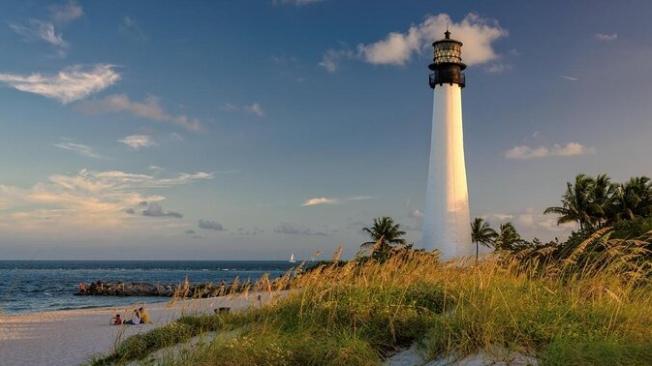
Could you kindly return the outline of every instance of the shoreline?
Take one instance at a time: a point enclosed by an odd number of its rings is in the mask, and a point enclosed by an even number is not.
[[[26,365],[61,366],[78,365],[89,361],[92,357],[111,352],[117,343],[129,336],[145,332],[172,322],[186,314],[211,314],[218,307],[228,307],[235,311],[258,305],[257,293],[252,293],[201,299],[189,299],[152,303],[135,302],[129,305],[75,309],[9,314],[0,313],[0,348],[1,362],[3,366]],[[118,313],[126,319],[131,319],[131,310],[140,305],[145,306],[150,313],[152,324],[130,325],[116,326],[111,324],[111,318]],[[265,292],[261,297],[261,303],[269,302],[271,296]]]

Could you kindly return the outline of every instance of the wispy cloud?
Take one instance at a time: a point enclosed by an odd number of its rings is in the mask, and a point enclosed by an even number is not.
[[[95,152],[93,148],[87,145],[71,142],[62,142],[60,143],[54,144],[55,147],[66,150],[71,151],[83,156],[96,159],[100,159],[104,157]]]
[[[200,219],[198,222],[198,227],[205,230],[221,231],[225,230],[222,224],[216,221],[212,220]]]
[[[321,205],[328,205],[339,204],[352,201],[359,201],[373,199],[369,196],[353,196],[351,197],[342,198],[322,197],[318,197],[310,198],[304,201],[302,205],[305,207]]]
[[[569,81],[578,81],[579,79],[579,78],[575,76],[565,75],[561,75],[561,78]]]
[[[177,115],[167,112],[160,103],[160,101],[157,97],[151,96],[146,97],[144,101],[140,102],[131,100],[126,94],[114,94],[99,100],[86,101],[79,107],[82,111],[95,114],[102,113],[113,113],[124,112],[129,113],[135,116],[151,120],[173,124],[194,132],[200,131],[203,127],[200,121],[195,118],[191,118],[186,115],[182,114]]]
[[[505,157],[508,159],[525,160],[552,157],[564,157],[591,154],[595,153],[595,148],[588,147],[576,142],[571,142],[565,145],[554,144],[550,147],[545,146],[533,147],[526,145],[515,146],[505,152]]]
[[[498,74],[511,70],[512,66],[509,64],[498,62],[494,63],[492,63],[488,65],[485,69],[488,73],[497,74]]]
[[[98,64],[88,67],[80,65],[71,66],[63,69],[56,74],[51,75],[36,73],[26,75],[6,73],[0,73],[0,82],[4,83],[18,90],[39,95],[57,100],[64,104],[79,100],[105,89],[117,82],[120,78],[120,74],[115,71],[114,65],[102,64]]]
[[[616,33],[607,34],[603,33],[596,33],[594,36],[596,40],[603,42],[609,42],[614,41],[618,39],[618,34]]]
[[[503,37],[507,36],[508,32],[499,25],[497,21],[480,17],[473,13],[468,14],[459,22],[454,22],[448,14],[429,15],[421,24],[411,26],[404,32],[391,32],[385,38],[375,42],[366,44],[359,44],[355,51],[344,49],[339,50],[331,49],[326,51],[319,65],[331,73],[336,70],[341,59],[360,59],[371,64],[394,65],[405,65],[416,54],[421,54],[434,40],[442,38],[444,31],[448,28],[452,33],[454,38],[464,42],[464,49],[463,60],[468,65],[476,65],[495,60],[500,57],[493,47],[493,42]]]
[[[124,35],[137,41],[146,41],[148,38],[136,20],[129,16],[124,16],[121,21],[119,27],[119,31]]]
[[[222,110],[228,112],[244,111],[245,113],[252,114],[260,118],[265,117],[265,112],[262,106],[257,102],[253,102],[253,103],[241,106],[231,103],[226,103],[219,108]]]
[[[138,135],[129,135],[117,141],[128,146],[134,150],[138,150],[156,145],[154,138],[152,136],[148,135],[136,134]]]
[[[305,226],[296,224],[290,223],[285,222],[280,224],[273,229],[274,232],[279,234],[292,235],[317,236],[325,236],[329,235],[326,232],[313,230]]]
[[[57,33],[53,23],[41,21],[36,19],[31,19],[25,24],[10,24],[9,27],[16,33],[23,37],[25,40],[30,41],[38,40],[43,41],[51,45],[62,49],[68,46],[67,42],[63,38],[61,33]]]
[[[349,49],[328,49],[324,54],[321,61],[317,65],[323,68],[328,72],[333,73],[337,71],[342,60],[353,59],[357,58],[357,54],[353,51]]]
[[[0,227],[15,229],[19,228],[36,232],[64,227],[80,230],[90,230],[106,227],[119,228],[134,224],[134,215],[138,209],[141,216],[180,218],[179,212],[164,210],[159,203],[165,199],[163,195],[147,193],[150,189],[163,189],[213,178],[212,174],[201,172],[164,177],[118,171],[96,171],[82,170],[76,174],[69,175],[61,174],[51,175],[47,181],[38,183],[30,188],[0,185],[0,200],[8,211],[0,223]]]
[[[245,106],[244,109],[248,113],[256,115],[258,117],[264,117],[265,113],[262,107],[261,107],[259,103],[253,103]]]
[[[74,1],[70,1],[61,5],[53,5],[49,7],[51,18],[54,22],[62,24],[63,23],[67,23],[79,18],[84,14],[82,7]]]
[[[9,26],[13,31],[21,36],[27,41],[42,41],[56,48],[60,56],[64,56],[69,45],[64,39],[60,31],[57,31],[57,27],[65,24],[77,19],[83,15],[83,9],[75,2],[71,1],[65,4],[49,6],[50,16],[48,20],[30,19],[25,23],[21,24],[17,23],[10,23]]]

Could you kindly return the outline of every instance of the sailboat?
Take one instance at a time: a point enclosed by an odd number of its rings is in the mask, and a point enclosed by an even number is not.
[[[293,254],[292,252],[289,260],[289,263],[296,263],[296,260],[294,252]]]

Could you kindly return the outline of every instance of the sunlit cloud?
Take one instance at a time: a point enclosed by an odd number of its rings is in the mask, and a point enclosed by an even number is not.
[[[153,137],[149,135],[143,135],[140,134],[136,135],[129,135],[117,141],[122,143],[134,150],[138,150],[156,145],[156,143]]]
[[[196,132],[203,129],[201,122],[195,118],[191,118],[183,114],[176,115],[166,111],[157,97],[151,96],[146,97],[144,101],[140,102],[131,100],[126,94],[114,94],[99,100],[86,101],[79,106],[80,110],[84,112],[93,114],[108,113],[129,113],[135,116],[155,121],[168,123],[182,127],[190,131]]]
[[[0,73],[0,82],[4,83],[18,90],[39,95],[57,100],[64,104],[79,100],[105,89],[117,82],[120,78],[120,74],[116,72],[113,65],[103,64],[99,64],[89,67],[78,65],[65,68],[56,74],[45,74],[35,73],[27,75],[6,73]]]
[[[561,75],[561,78],[569,81],[578,81],[579,79],[579,78],[575,76],[565,75]]]
[[[552,157],[564,157],[584,155],[595,153],[595,149],[591,147],[587,147],[577,142],[571,142],[565,145],[554,144],[550,147],[544,146],[533,147],[525,145],[516,146],[506,151],[504,155],[508,159],[525,160]]]
[[[411,26],[404,32],[391,32],[385,38],[375,42],[364,44],[359,44],[356,50],[346,49],[330,49],[325,52],[319,65],[329,72],[336,71],[340,62],[346,59],[358,59],[371,64],[394,65],[404,65],[410,61],[414,55],[420,54],[430,47],[433,41],[441,38],[447,29],[451,31],[454,38],[464,43],[463,60],[469,66],[481,64],[498,59],[500,55],[494,50],[493,43],[497,40],[508,35],[507,31],[500,26],[497,21],[481,17],[473,13],[468,14],[459,22],[453,22],[449,15],[444,13],[436,15],[430,15],[420,24]]]
[[[304,201],[302,205],[304,207],[314,206],[321,205],[328,205],[339,204],[352,201],[359,201],[373,199],[369,196],[353,196],[351,197],[342,198],[322,197],[318,197],[310,198]]]
[[[314,197],[316,198],[311,198],[306,200],[302,205],[303,206],[312,206],[328,204],[334,204],[339,202],[337,199],[324,197]]]
[[[38,183],[29,188],[4,185],[0,185],[0,209],[4,210],[0,227],[13,229],[49,230],[63,227],[90,230],[109,227],[118,228],[134,225],[134,220],[136,216],[182,218],[180,212],[163,210],[160,202],[166,197],[150,191],[154,189],[161,190],[176,186],[188,184],[203,180],[212,179],[212,174],[203,172],[165,177],[119,171],[96,171],[82,170],[76,174],[71,175],[59,174],[51,175],[47,181]],[[141,215],[134,215],[137,211]]]

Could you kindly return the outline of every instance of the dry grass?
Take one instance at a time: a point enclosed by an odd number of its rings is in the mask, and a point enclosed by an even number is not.
[[[486,258],[477,265],[462,262],[440,263],[434,254],[410,251],[402,251],[383,263],[372,260],[320,266],[273,283],[263,277],[254,290],[272,292],[291,287],[299,289],[280,301],[262,308],[229,315],[183,318],[177,324],[184,336],[169,336],[169,332],[180,334],[174,326],[136,339],[127,339],[116,353],[102,362],[118,363],[142,357],[153,350],[207,331],[239,330],[238,335],[230,339],[218,338],[213,343],[198,348],[180,360],[169,359],[164,363],[174,365],[376,365],[387,355],[414,342],[431,359],[445,355],[465,355],[495,346],[499,346],[536,356],[548,365],[652,365],[652,290],[649,261],[640,259],[649,254],[635,241],[615,241],[602,233],[573,249],[565,260],[552,261],[546,255],[521,253]]]

